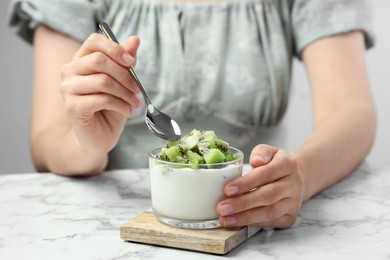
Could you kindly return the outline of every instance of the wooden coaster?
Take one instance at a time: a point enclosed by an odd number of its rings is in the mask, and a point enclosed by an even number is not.
[[[204,252],[218,254],[226,254],[252,236],[260,230],[260,228],[250,227],[244,227],[228,229],[223,228],[203,230],[181,229],[168,226],[159,222],[155,216],[151,211],[145,211],[131,220],[124,223],[120,228],[120,235],[122,240],[157,245],[176,248],[185,249]]]

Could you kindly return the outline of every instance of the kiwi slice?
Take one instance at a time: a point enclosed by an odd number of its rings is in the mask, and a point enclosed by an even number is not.
[[[192,168],[197,169],[203,164],[214,164],[231,161],[237,159],[229,149],[229,143],[218,138],[214,130],[200,130],[194,129],[178,141],[168,141],[165,147],[163,147],[157,158],[161,160],[172,162],[187,164]]]
[[[229,149],[228,151],[224,153],[225,157],[225,161],[232,161],[236,159],[233,154]]]
[[[171,161],[175,161],[177,158],[182,156],[182,154],[179,147],[177,146],[172,146],[170,147],[165,150],[165,154],[169,159]]]
[[[206,148],[203,153],[203,155],[204,159],[207,164],[215,164],[224,162],[226,157],[225,157],[224,153],[220,150],[215,148]]]
[[[165,161],[170,161],[170,160],[166,154],[166,152],[167,148],[163,147],[157,158],[158,159]]]
[[[194,129],[187,135],[180,140],[180,142],[186,144],[189,150],[190,149],[194,149],[200,140],[201,138],[202,132]]]
[[[225,153],[229,151],[229,143],[226,142],[220,139],[214,139],[210,141],[210,145],[209,146],[210,148],[214,148],[218,149],[223,152]]]
[[[201,140],[199,141],[206,142],[211,142],[213,140],[218,139],[218,138],[214,131],[210,130],[206,130],[208,131],[202,131],[201,138],[200,138]]]
[[[190,150],[189,149],[187,153],[188,157],[188,160],[191,168],[198,169],[200,164],[205,164],[205,160],[203,156],[202,156],[197,153]]]
[[[176,146],[180,143],[177,141],[168,141],[166,145],[167,148],[170,148],[172,146]]]

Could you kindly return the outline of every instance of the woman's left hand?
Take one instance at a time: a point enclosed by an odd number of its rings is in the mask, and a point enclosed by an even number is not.
[[[303,199],[304,187],[305,189],[304,180],[297,161],[292,155],[281,149],[266,145],[257,145],[252,151],[249,162],[253,168],[248,174],[232,181],[225,186],[224,191],[228,198],[218,203],[217,207],[217,211],[220,216],[219,221],[223,227],[244,226],[249,225],[263,227],[288,228],[294,224],[298,216]]]

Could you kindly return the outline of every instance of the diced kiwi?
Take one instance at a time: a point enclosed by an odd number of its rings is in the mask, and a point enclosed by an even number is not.
[[[206,163],[208,164],[212,164],[221,163],[225,161],[225,156],[223,152],[218,149],[214,148],[209,148],[211,149],[206,149],[203,153],[204,158]]]
[[[165,151],[166,156],[171,160],[169,161],[175,161],[176,158],[182,156],[182,154],[179,147],[177,146],[172,146],[168,148]]]
[[[203,131],[200,139],[202,139],[199,141],[205,142],[209,142],[213,140],[218,139],[217,136],[214,131],[210,130],[206,130],[208,131]]]
[[[180,143],[176,146],[179,147],[180,152],[182,156],[185,156],[187,151],[188,151],[188,146],[186,144]]]
[[[180,141],[181,142],[187,141],[186,140],[187,138],[192,137],[196,137],[198,140],[202,134],[202,131],[195,129],[194,129],[186,135],[181,138]]]
[[[157,158],[158,159],[165,161],[170,161],[170,160],[166,154],[166,152],[167,148],[163,147]]]
[[[220,150],[225,153],[225,152],[229,151],[229,143],[226,142],[220,139],[214,139],[210,141],[209,149],[210,148],[216,148]]]
[[[235,160],[233,153],[229,150],[223,154],[225,154],[225,160],[226,162]]]
[[[214,164],[231,161],[236,159],[235,157],[229,148],[229,143],[218,138],[214,131],[210,130],[206,130],[206,131],[194,129],[178,141],[168,141],[165,147],[163,147],[157,158],[161,160],[178,163],[187,164],[192,168],[198,169],[200,164]]]
[[[182,142],[187,145],[188,149],[192,149],[196,147],[199,141],[199,137],[197,136],[190,136],[188,137],[183,141]]]
[[[173,162],[178,163],[186,164],[189,163],[189,160],[186,158],[182,156],[177,156],[174,160]]]
[[[205,160],[203,156],[202,156],[197,153],[190,150],[189,149],[187,153],[189,164],[190,162],[191,168],[198,169],[200,164],[205,164]]]
[[[180,143],[177,141],[168,141],[166,147],[169,148],[172,146],[176,146]]]

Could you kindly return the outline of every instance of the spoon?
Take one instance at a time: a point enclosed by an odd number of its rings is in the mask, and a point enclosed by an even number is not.
[[[161,138],[167,140],[171,140],[176,141],[180,139],[181,135],[181,131],[179,126],[174,120],[164,113],[155,108],[152,104],[147,93],[146,92],[139,79],[132,67],[128,68],[130,74],[135,81],[141,92],[145,101],[146,105],[145,120],[146,124],[152,133]],[[108,25],[106,23],[102,23],[98,25],[100,29],[106,37],[114,42],[119,44],[115,36]]]

